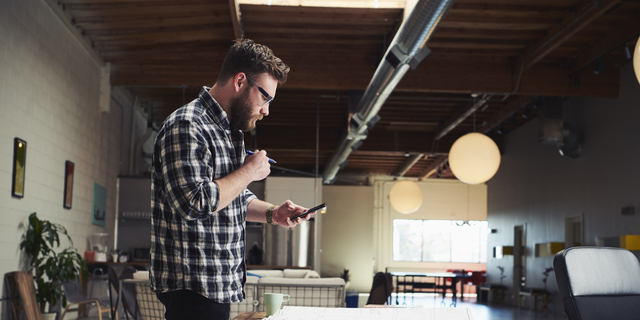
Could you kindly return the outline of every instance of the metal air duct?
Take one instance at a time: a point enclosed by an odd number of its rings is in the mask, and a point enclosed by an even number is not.
[[[347,130],[323,172],[323,184],[332,184],[339,170],[346,166],[346,160],[352,151],[358,148],[362,140],[367,138],[368,132],[379,119],[378,112],[390,94],[411,66],[414,71],[418,66],[431,51],[425,45],[439,23],[455,0],[419,0],[408,19],[403,22],[386,53],[384,58],[380,63],[362,98],[358,104],[356,113],[351,116]]]

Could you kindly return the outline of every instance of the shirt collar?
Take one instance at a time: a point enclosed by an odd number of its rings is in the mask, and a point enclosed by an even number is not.
[[[230,124],[228,116],[226,112],[211,95],[209,91],[212,88],[205,86],[203,86],[199,94],[199,98],[201,102],[211,113],[214,119],[222,128],[226,130],[230,130]]]

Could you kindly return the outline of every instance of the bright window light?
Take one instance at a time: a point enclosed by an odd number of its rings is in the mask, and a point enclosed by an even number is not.
[[[393,260],[409,262],[450,262],[473,263],[487,263],[487,231],[488,225],[486,221],[470,221],[466,222],[453,220],[429,220],[393,219]]]

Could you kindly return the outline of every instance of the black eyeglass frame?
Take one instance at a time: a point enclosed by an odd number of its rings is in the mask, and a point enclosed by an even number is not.
[[[259,92],[263,95],[263,97],[267,100],[262,104],[263,106],[271,103],[274,99],[274,97],[273,97],[266,92],[262,87],[258,85],[256,81],[251,77],[250,76],[245,74],[250,83],[254,86],[258,88]]]

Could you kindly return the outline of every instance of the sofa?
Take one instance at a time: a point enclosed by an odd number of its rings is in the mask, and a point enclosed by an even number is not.
[[[282,270],[247,270],[247,281],[245,285],[245,300],[241,302],[231,304],[231,311],[230,318],[233,319],[239,312],[261,311],[265,311],[263,297],[264,293],[281,293],[288,294],[291,299],[287,302],[283,302],[283,306],[333,307],[345,307],[345,281],[341,278],[321,278],[317,272],[313,270],[303,269],[286,269]]]

